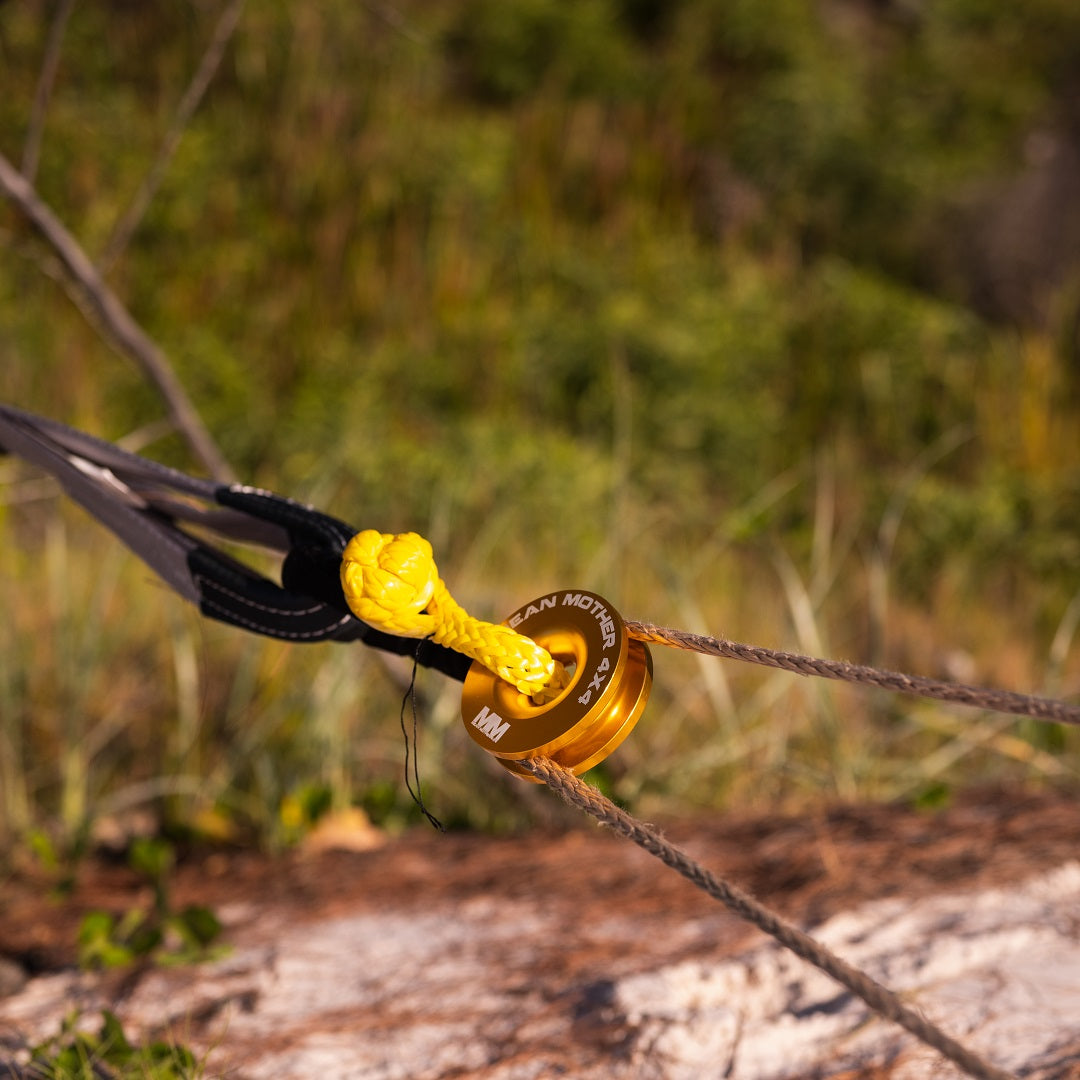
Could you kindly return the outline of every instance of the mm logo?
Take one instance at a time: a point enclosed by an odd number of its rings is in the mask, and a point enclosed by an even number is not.
[[[472,726],[476,728],[484,734],[493,742],[498,742],[510,726],[510,721],[505,721],[496,713],[490,710],[487,706],[483,706],[479,713],[471,721]]]

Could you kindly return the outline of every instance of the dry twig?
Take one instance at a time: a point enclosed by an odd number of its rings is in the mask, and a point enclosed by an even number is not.
[[[50,28],[28,128],[21,166],[22,175],[32,184],[36,176],[46,115],[59,64],[61,49],[68,19],[74,4],[74,0],[59,0]]]
[[[186,439],[195,454],[216,479],[227,481],[234,479],[233,471],[206,428],[164,353],[146,333],[104,281],[79,244],[41,199],[34,188],[0,152],[0,191],[8,197],[56,254],[67,276],[86,300],[87,308],[103,335],[117,350],[130,359],[143,371],[164,398],[171,420]]]
[[[185,130],[199,105],[220,65],[227,45],[237,27],[245,0],[231,0],[221,15],[205,52],[178,106],[172,123],[151,166],[128,208],[117,222],[98,262],[98,268],[103,275],[108,272],[125,250],[157,191]]]

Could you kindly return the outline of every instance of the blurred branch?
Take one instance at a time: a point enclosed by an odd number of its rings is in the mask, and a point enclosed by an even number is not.
[[[199,105],[220,65],[228,43],[235,31],[244,5],[244,0],[231,0],[222,12],[202,59],[178,106],[171,125],[160,147],[156,158],[126,211],[117,222],[98,262],[99,272],[106,275],[126,248],[158,189],[186,128]]]
[[[46,47],[27,132],[21,167],[21,174],[32,184],[36,175],[46,115],[59,63],[60,55],[68,18],[74,5],[74,0],[59,0],[49,31]]]
[[[76,240],[41,200],[33,187],[0,152],[0,191],[10,199],[56,254],[66,274],[78,288],[99,330],[116,349],[135,363],[145,374],[164,398],[170,418],[196,455],[216,479],[226,482],[235,478],[231,468],[207,430],[163,352],[142,329],[104,281]]]
[[[368,0],[365,4],[369,12],[379,19],[392,29],[414,44],[424,44],[424,38],[411,29],[399,10],[391,5],[379,3]]]

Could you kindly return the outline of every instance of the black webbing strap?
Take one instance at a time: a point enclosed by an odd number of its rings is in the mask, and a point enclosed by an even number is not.
[[[0,403],[0,449],[28,461],[55,477],[67,494],[107,527],[181,596],[197,605],[205,616],[266,636],[298,642],[359,641],[387,652],[417,657],[420,663],[461,681],[471,664],[467,657],[430,642],[384,634],[351,615],[337,577],[342,551],[356,530],[343,522],[287,498],[242,485],[224,485],[192,477],[45,418]],[[183,523],[230,540],[256,543],[285,555],[280,585],[182,527]]]

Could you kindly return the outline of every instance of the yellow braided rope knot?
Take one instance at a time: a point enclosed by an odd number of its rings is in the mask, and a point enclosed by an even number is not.
[[[385,534],[368,529],[351,538],[342,555],[341,582],[347,603],[356,616],[379,630],[401,636],[426,637],[475,659],[541,705],[557,696],[570,681],[563,667],[545,648],[505,625],[496,625],[472,617],[452,598],[436,567],[430,542],[415,533]]]

